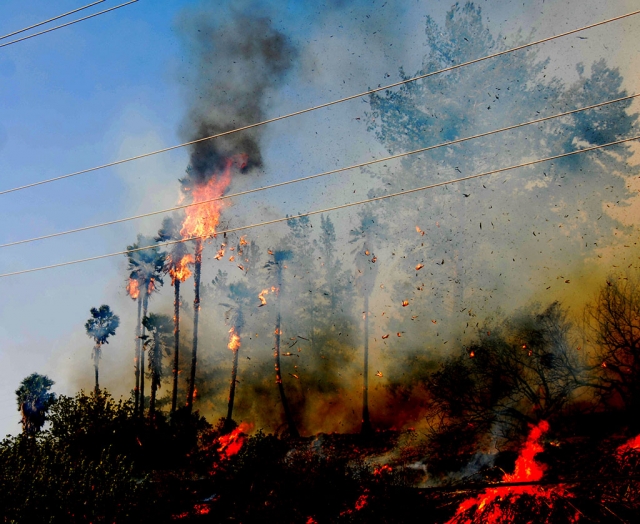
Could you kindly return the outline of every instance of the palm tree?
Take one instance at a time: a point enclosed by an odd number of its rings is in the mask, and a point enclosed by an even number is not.
[[[283,385],[281,370],[280,351],[281,325],[281,298],[283,289],[283,278],[282,271],[284,263],[292,257],[292,252],[287,250],[274,250],[273,255],[273,260],[268,262],[265,266],[268,270],[275,269],[276,273],[278,304],[276,316],[274,357],[275,361],[276,382],[278,387],[285,417],[289,430],[290,437],[299,437],[299,433],[297,429],[290,410]]]
[[[114,335],[120,321],[119,317],[113,313],[108,305],[102,305],[97,309],[92,307],[90,311],[91,316],[85,324],[86,333],[90,337],[94,339],[95,343],[92,354],[94,362],[95,374],[95,394],[99,395],[99,361],[101,357],[101,348],[103,344],[108,344],[108,337]]]
[[[165,273],[169,273],[172,279],[172,286],[174,286],[174,354],[173,375],[173,383],[171,409],[172,414],[176,411],[177,403],[179,364],[180,313],[180,284],[186,280],[191,274],[189,267],[193,264],[194,258],[189,252],[185,243],[177,243],[172,246],[170,251],[166,257],[164,269]],[[166,217],[163,221],[162,225],[155,240],[159,242],[175,241],[181,239],[180,229],[176,222],[170,217]]]
[[[23,433],[28,436],[34,436],[42,427],[46,419],[46,413],[55,400],[55,394],[49,391],[54,382],[45,375],[41,375],[37,373],[33,373],[21,381],[20,386],[16,391],[18,409],[21,414],[21,421],[23,429]]]
[[[155,413],[156,394],[157,390],[161,385],[162,373],[162,360],[163,352],[170,355],[169,340],[172,333],[171,320],[168,316],[151,313],[150,315],[143,318],[143,326],[150,332],[150,337],[146,338],[144,342],[148,347],[148,365],[151,381],[151,390],[149,408],[149,418],[153,420]]]
[[[366,209],[360,213],[360,228],[351,231],[352,239],[350,243],[358,242],[358,245],[354,251],[356,268],[358,272],[356,276],[356,288],[364,299],[364,309],[363,313],[364,325],[364,351],[363,374],[363,401],[361,433],[365,435],[373,432],[369,413],[368,392],[369,380],[368,376],[369,366],[369,298],[374,286],[379,266],[375,263],[377,259],[373,253],[374,233],[377,228],[376,219],[370,210]]]
[[[141,313],[139,317],[144,318],[147,314],[149,296],[163,284],[162,276],[164,269],[166,254],[160,251],[159,247],[154,245],[154,240],[138,234],[136,243],[127,247],[128,269],[130,271],[129,282],[136,282],[139,290],[138,300],[142,300]],[[136,385],[139,389],[134,390],[135,409],[139,411],[140,417],[144,417],[144,349],[141,342],[145,334],[145,330],[141,323],[136,327],[136,357],[135,361],[136,367]]]

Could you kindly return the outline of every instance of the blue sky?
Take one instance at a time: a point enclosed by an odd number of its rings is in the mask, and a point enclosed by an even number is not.
[[[0,50],[0,190],[52,177],[180,142],[189,84],[185,81],[195,66],[186,49],[180,21],[192,10],[218,11],[223,20],[230,6],[201,1],[140,0],[137,4]],[[398,66],[414,72],[421,64],[424,18],[428,13],[440,23],[451,2],[275,2],[259,4],[279,28],[297,42],[303,54],[298,68],[273,95],[269,117],[349,95],[397,78]],[[124,319],[122,330],[132,331],[133,304],[124,296],[124,257],[0,280],[0,434],[18,431],[14,392],[23,377],[36,370],[56,380],[55,392],[69,393],[91,386],[90,359],[91,343],[82,330],[90,307],[109,302]],[[179,197],[177,180],[187,163],[187,151],[180,150],[141,161],[2,196],[0,244],[174,205]],[[368,108],[360,101],[271,126],[264,133],[265,170],[258,178],[240,181],[237,188],[297,177],[383,155],[383,148],[358,120]],[[479,3],[491,29],[512,38],[519,27],[525,40],[543,37],[636,9],[637,3],[629,0],[518,2],[490,0]],[[160,219],[151,219],[102,230],[0,250],[0,273],[121,250],[140,232],[153,233]],[[589,39],[550,44],[547,48],[554,74],[570,78],[578,61],[590,62],[603,55],[624,72],[629,92],[638,88],[639,20],[635,19],[589,34]],[[366,194],[366,182],[356,178],[341,182],[329,181],[252,200],[247,211],[237,211],[238,220],[257,221],[332,203],[335,195]],[[84,4],[77,0],[4,0],[0,6],[0,34],[9,32]],[[130,350],[129,338],[122,336],[104,353],[104,374],[126,375],[130,361],[116,357]],[[128,384],[112,384],[113,391],[126,393]],[[118,4],[110,0],[92,9],[99,10]],[[348,225],[351,215],[343,214],[341,219]]]

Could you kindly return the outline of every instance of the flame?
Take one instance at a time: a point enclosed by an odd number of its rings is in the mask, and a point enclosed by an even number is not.
[[[407,300],[403,300],[402,302],[402,306],[405,307],[409,305],[409,301]]]
[[[231,262],[235,261],[235,256],[230,256],[229,259],[230,263]]]
[[[183,282],[190,277],[192,273],[188,266],[193,265],[195,260],[192,254],[185,254],[176,264],[171,259],[170,264],[170,268],[169,272],[172,279],[172,285],[174,285],[177,280]]]
[[[240,348],[241,344],[240,336],[237,334],[234,327],[230,327],[232,328],[229,331],[229,336],[228,349],[233,350],[231,351],[236,351]]]
[[[228,159],[222,172],[214,174],[207,183],[193,187],[191,191],[192,203],[196,204],[185,209],[186,215],[181,232],[182,238],[199,237],[214,237],[224,203],[217,199],[223,195],[231,180],[231,171],[234,165],[241,166],[246,160],[246,155],[238,155]]]
[[[219,446],[218,451],[222,456],[228,459],[237,454],[241,449],[246,439],[246,435],[251,431],[253,426],[250,424],[242,422],[239,426],[230,433],[219,437],[218,442]]]
[[[626,443],[622,445],[617,448],[617,453],[620,455],[627,453],[631,451],[640,452],[640,435],[636,436],[636,437],[629,439]]]
[[[136,300],[139,296],[139,284],[137,280],[133,279],[130,278],[126,288],[127,292],[132,299]]]
[[[509,501],[514,503],[523,495],[534,497],[537,504],[544,504],[550,505],[559,497],[572,497],[561,485],[557,485],[550,489],[546,489],[541,486],[526,485],[524,486],[515,486],[488,488],[475,497],[471,497],[460,504],[454,516],[446,524],[457,524],[479,522],[494,524],[512,522],[512,516],[507,512],[503,511],[503,505]],[[504,474],[502,481],[510,483],[517,482],[535,482],[541,480],[545,471],[545,466],[535,461],[535,455],[544,450],[539,441],[543,434],[549,430],[549,424],[545,421],[541,421],[538,425],[533,427],[517,460],[513,474]]]
[[[147,294],[150,295],[152,294],[155,289],[155,282],[154,278],[150,278],[147,289]]]
[[[257,307],[261,307],[267,304],[267,302],[264,296],[270,293],[268,292],[275,293],[277,289],[274,285],[270,289],[269,288],[262,290],[258,297],[261,302],[261,304]]]
[[[217,260],[221,260],[224,256],[225,252],[224,248],[221,248],[217,253],[214,258]]]
[[[240,246],[244,246],[247,245],[246,237],[245,236],[241,236],[240,239]]]

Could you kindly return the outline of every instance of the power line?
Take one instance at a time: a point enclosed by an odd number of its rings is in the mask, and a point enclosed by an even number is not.
[[[2,40],[15,35],[35,28],[75,13],[86,9],[94,6],[105,1],[106,0],[99,0],[92,3],[76,9],[54,17],[49,19],[32,25],[5,35],[4,36],[0,36],[0,40]]]
[[[15,241],[0,245],[0,249],[13,246],[62,236],[126,222],[192,207],[245,195],[317,178],[345,171],[363,167],[428,151],[442,147],[449,146],[503,132],[588,110],[639,97],[640,93],[619,98],[545,117],[458,139],[453,140],[407,152],[331,170],[308,176],[229,194],[195,203],[186,204],[151,212],[82,227],[32,238]]]
[[[0,44],[0,48],[12,45],[22,41],[26,40],[60,29],[74,24],[86,20],[90,19],[126,6],[139,1],[140,0],[130,0],[130,1],[108,9],[89,15],[85,17],[68,22],[39,32],[16,39],[6,43]]]
[[[480,173],[447,181],[440,182],[416,188],[331,207],[299,214],[224,230],[216,232],[216,236],[223,234],[233,233],[257,227],[269,225],[342,209],[426,190],[474,179],[522,167],[529,166],[578,154],[596,150],[640,139],[640,134],[633,137],[557,155]],[[71,265],[122,255],[144,250],[163,247],[200,239],[209,239],[212,235],[202,235],[179,240],[158,243],[154,245],[101,255],[34,268],[1,274],[0,278],[8,277]]]
[[[0,196],[6,194],[61,180],[99,170],[170,151],[205,141],[211,140],[296,116],[358,98],[403,85],[490,59],[540,44],[615,21],[639,14],[640,9],[632,12],[585,26],[556,35],[518,46],[483,57],[447,67],[439,70],[399,81],[385,86],[372,89],[360,93],[322,104],[262,121],[191,141],[131,157],[119,160],[52,178],[0,191]],[[131,4],[138,0],[132,0]],[[120,7],[128,4],[122,4]]]

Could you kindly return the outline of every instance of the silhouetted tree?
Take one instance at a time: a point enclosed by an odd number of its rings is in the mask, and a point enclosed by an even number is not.
[[[155,416],[155,409],[157,389],[161,386],[162,372],[162,360],[163,354],[170,355],[170,340],[172,332],[171,320],[168,316],[151,313],[150,315],[143,318],[143,325],[150,334],[144,342],[147,347],[148,355],[148,365],[151,382],[151,390],[149,408],[149,417],[152,421]]]
[[[189,252],[185,242],[180,242],[172,245],[166,257],[164,270],[171,275],[174,291],[174,350],[173,381],[171,403],[171,414],[175,412],[177,405],[179,367],[180,318],[180,286],[191,274],[190,268],[194,262],[194,257]],[[162,226],[155,241],[162,242],[173,241],[181,239],[180,229],[175,220],[170,217],[166,217],[163,221]]]
[[[48,393],[54,382],[45,375],[41,375],[37,373],[33,373],[21,381],[20,385],[16,392],[18,408],[21,414],[21,421],[23,429],[23,433],[28,436],[32,436],[40,430],[45,422],[48,409],[55,401],[55,393]]]
[[[625,276],[610,276],[605,284],[600,289],[594,302],[586,308],[586,318],[591,340],[595,343],[595,361],[592,369],[596,379],[592,385],[603,400],[612,405],[632,411],[640,409],[640,280],[637,274],[629,274]]]
[[[85,324],[85,329],[88,336],[94,339],[95,344],[92,353],[92,357],[94,361],[95,377],[95,390],[96,396],[99,392],[99,363],[101,356],[102,346],[108,343],[108,338],[114,335],[120,322],[119,317],[113,313],[108,305],[102,305],[98,308],[91,308],[90,312],[91,316]]]
[[[157,247],[153,239],[138,235],[136,243],[127,247],[128,269],[130,271],[129,282],[135,281],[142,301],[141,319],[147,315],[149,297],[163,284],[162,276],[164,271],[166,254]],[[134,390],[135,404],[142,418],[144,414],[144,352],[140,337],[145,336],[144,327],[140,325],[136,331],[138,338],[136,348],[137,354],[136,385],[139,385],[139,390]]]

